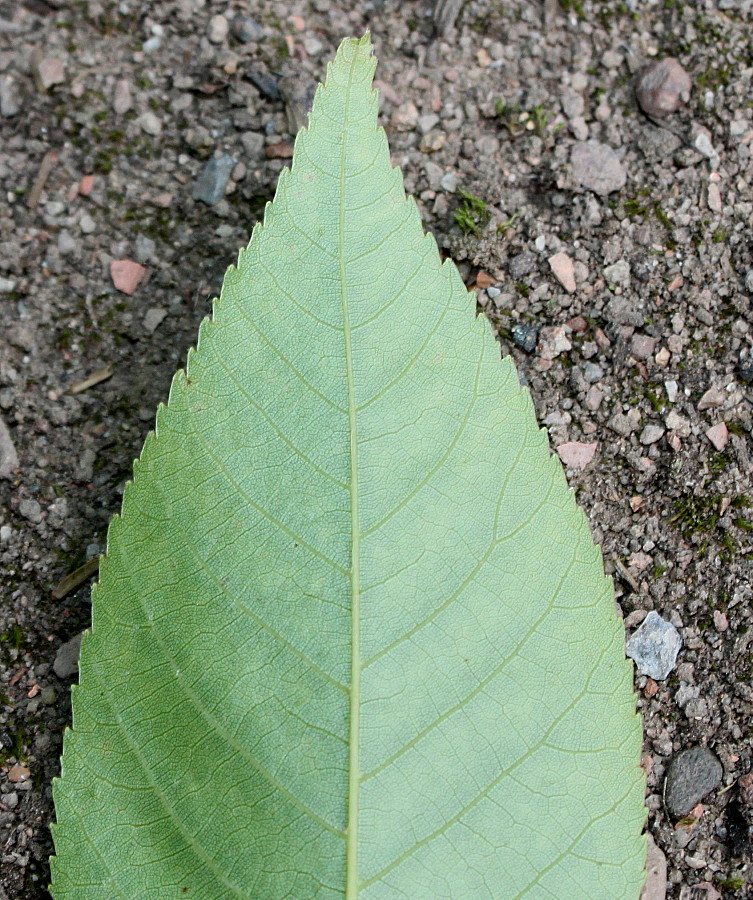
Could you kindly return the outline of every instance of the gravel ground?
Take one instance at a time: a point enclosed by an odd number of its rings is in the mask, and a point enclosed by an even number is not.
[[[90,583],[58,586],[63,577],[100,553],[132,462],[229,264],[273,192],[316,80],[342,37],[371,28],[379,57],[382,113],[394,154],[440,247],[456,260],[507,353],[512,353],[602,547],[629,635],[654,611],[683,644],[669,674],[637,675],[638,704],[645,719],[648,827],[655,841],[653,899],[710,900],[753,896],[749,828],[753,821],[753,742],[751,426],[753,252],[749,233],[753,203],[752,3],[748,0],[513,0],[459,3],[406,0],[272,2],[0,0],[0,347],[0,577],[3,590],[0,608],[0,900],[47,898],[51,780],[56,773],[76,655],[58,649],[88,625]],[[647,62],[675,56],[692,82],[689,102],[664,118],[649,119],[635,102],[635,82]]]

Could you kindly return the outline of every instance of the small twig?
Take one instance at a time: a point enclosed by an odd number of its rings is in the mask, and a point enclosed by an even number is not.
[[[53,166],[57,161],[57,152],[50,150],[45,155],[42,160],[38,174],[30,191],[27,200],[27,205],[30,210],[35,210],[39,203],[41,195]]]
[[[635,593],[640,593],[640,586],[634,577],[623,563],[617,557],[613,557],[613,562],[618,573],[623,580],[626,581]]]
[[[84,391],[110,378],[113,374],[111,365],[108,365],[95,371],[86,378],[72,385],[67,392],[71,395],[74,395]]]
[[[52,598],[57,600],[61,599],[97,572],[99,567],[99,556],[97,556],[64,577],[52,591],[51,594]]]

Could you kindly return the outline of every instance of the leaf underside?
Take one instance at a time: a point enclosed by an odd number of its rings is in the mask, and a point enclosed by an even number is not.
[[[374,65],[369,38],[344,41],[296,141],[292,170],[282,171],[274,201],[226,277],[221,296],[158,415],[124,495],[122,515],[114,519],[93,600],[93,626],[83,640],[72,730],[66,736],[61,779],[55,781],[54,898],[168,900],[172,898],[272,900],[521,900],[636,900],[643,880],[643,781],[637,764],[641,738],[621,629],[599,555],[509,359],[504,360],[451,262],[443,263],[391,161],[371,82]]]

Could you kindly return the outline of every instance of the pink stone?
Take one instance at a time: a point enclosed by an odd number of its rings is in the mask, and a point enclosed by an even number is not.
[[[556,450],[561,460],[566,466],[579,471],[585,468],[592,460],[599,442],[588,443],[573,441],[559,445]]]
[[[729,433],[726,425],[723,421],[706,430],[705,434],[712,444],[718,451],[722,451],[725,447],[729,438]]]
[[[89,196],[93,188],[94,182],[94,175],[89,174],[82,177],[79,186],[79,193],[83,196]]]
[[[638,102],[644,112],[653,117],[664,117],[676,111],[682,103],[688,103],[692,85],[690,76],[676,59],[669,57],[651,62],[639,76],[635,89]]]
[[[146,268],[137,263],[129,260],[113,260],[110,264],[110,272],[113,283],[117,290],[128,295],[133,294],[144,277],[146,273]]]
[[[574,274],[574,264],[572,259],[564,252],[560,252],[550,257],[548,261],[553,273],[561,284],[569,293],[573,293],[576,289],[576,284]]]

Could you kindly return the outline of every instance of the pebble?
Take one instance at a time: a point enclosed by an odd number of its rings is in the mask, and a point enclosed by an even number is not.
[[[705,392],[700,399],[697,405],[697,409],[700,411],[715,408],[722,406],[725,400],[725,396],[721,391],[716,388],[712,387]]]
[[[638,78],[635,89],[636,97],[640,106],[647,115],[657,118],[663,117],[675,112],[681,105],[689,101],[692,84],[689,75],[676,58],[669,57],[653,61],[643,69]]]
[[[12,783],[23,783],[29,780],[31,774],[29,769],[25,766],[17,763],[10,768],[7,774],[8,780]]]
[[[626,438],[640,427],[641,415],[639,410],[632,408],[627,414],[617,413],[611,417],[607,423],[607,427]]]
[[[729,433],[726,425],[723,421],[711,427],[704,432],[706,436],[718,452],[723,451],[729,439]]]
[[[56,693],[54,687],[48,685],[42,688],[40,692],[40,698],[43,704],[50,706],[54,705],[56,698]]]
[[[583,470],[592,460],[599,442],[587,443],[576,441],[571,441],[558,446],[556,450],[562,462],[568,467],[577,471]]]
[[[572,172],[575,182],[584,188],[602,196],[621,189],[626,183],[626,174],[618,155],[611,147],[593,140],[577,143],[572,150],[571,158]]]
[[[223,15],[219,14],[211,17],[208,25],[207,34],[209,41],[215,44],[220,44],[224,42],[228,34],[229,28],[229,24],[227,18]]]
[[[18,456],[9,431],[4,421],[0,417],[0,478],[7,479],[12,477],[13,472],[18,468],[19,462]]]
[[[559,252],[548,258],[549,265],[553,273],[562,286],[571,294],[576,290],[576,283],[574,273],[574,264],[572,258],[564,252]]]
[[[262,41],[265,35],[263,27],[252,18],[245,16],[238,16],[233,20],[232,27],[232,32],[234,37],[239,41],[243,43]]]
[[[195,182],[192,192],[192,196],[195,201],[200,201],[211,206],[217,204],[224,196],[226,187],[236,163],[232,156],[226,155],[218,157],[213,157],[206,165]]]
[[[659,849],[650,833],[647,835],[646,877],[640,900],[665,900],[667,883],[667,861],[663,852]]]
[[[117,115],[123,115],[131,109],[132,105],[132,99],[130,85],[129,81],[125,79],[121,79],[116,82],[113,97],[113,108]]]
[[[715,183],[710,183],[707,190],[707,203],[708,207],[712,212],[721,213],[723,208],[719,186]]]
[[[746,357],[741,357],[738,362],[737,367],[737,372],[740,379],[747,384],[753,383],[753,355]]]
[[[681,751],[672,758],[668,766],[664,787],[664,802],[667,810],[673,818],[678,819],[688,815],[696,804],[720,784],[723,772],[719,759],[706,747],[696,746],[689,749]]]
[[[78,248],[78,244],[74,237],[66,230],[63,230],[59,233],[57,243],[59,252],[64,255],[74,254]]]
[[[622,259],[606,267],[603,271],[608,283],[615,286],[625,287],[629,287],[631,278],[630,267],[626,260]]]
[[[3,277],[0,277],[0,293],[9,293],[15,290],[16,286],[16,280]]]
[[[673,380],[669,380],[664,382],[665,389],[669,402],[675,403],[677,399],[679,387],[677,382]]]
[[[533,352],[538,344],[538,329],[534,326],[523,323],[516,323],[511,330],[511,336],[514,344],[527,353]]]
[[[24,499],[19,503],[18,510],[22,516],[34,524],[38,524],[42,522],[43,516],[40,504],[35,500]]]
[[[55,58],[36,58],[32,64],[35,81],[41,90],[46,91],[51,87],[58,84],[62,84],[65,80],[65,68],[62,60]]]
[[[263,155],[265,142],[263,134],[249,131],[241,134],[241,142],[247,156],[254,160],[258,159]]]
[[[146,273],[146,269],[141,265],[131,260],[113,260],[110,264],[110,272],[113,283],[116,289],[121,292],[128,295],[133,294],[144,277]]]
[[[135,121],[145,133],[155,137],[160,135],[162,131],[162,122],[153,111],[148,111],[141,114]]]
[[[0,115],[7,118],[13,117],[19,113],[21,109],[21,95],[17,83],[9,74],[0,78]]]
[[[656,339],[646,335],[638,334],[634,334],[631,339],[631,343],[630,354],[636,359],[647,359],[653,354],[656,344]]]
[[[157,258],[156,245],[154,240],[143,234],[139,234],[136,238],[134,250],[135,252],[136,261],[141,264],[146,264],[153,261]]]
[[[146,313],[143,322],[145,328],[148,332],[153,333],[167,315],[168,311],[166,309],[158,307],[152,307]]]
[[[659,682],[666,679],[675,666],[677,656],[682,645],[682,639],[676,627],[668,621],[664,620],[654,611],[650,611],[643,622],[626,643],[626,655],[634,660],[640,674],[646,675]]]
[[[583,364],[583,375],[585,380],[590,384],[595,384],[603,378],[603,369],[597,364],[589,361]]]
[[[441,179],[440,184],[443,190],[449,193],[454,193],[457,188],[459,180],[458,173],[451,171],[445,174]]]
[[[80,228],[83,234],[92,234],[96,229],[96,224],[93,218],[89,214],[85,213],[81,216],[80,223]]]
[[[572,331],[566,326],[548,326],[541,329],[539,342],[540,346],[539,352],[541,357],[546,360],[552,360],[558,357],[561,353],[566,352],[573,348],[568,336]]]
[[[58,678],[63,679],[67,678],[74,674],[78,671],[78,663],[82,634],[78,634],[68,641],[60,646],[57,652],[53,665],[53,669]]]
[[[639,438],[641,444],[646,445],[650,445],[659,441],[665,433],[665,429],[661,426],[649,424],[644,427]]]

